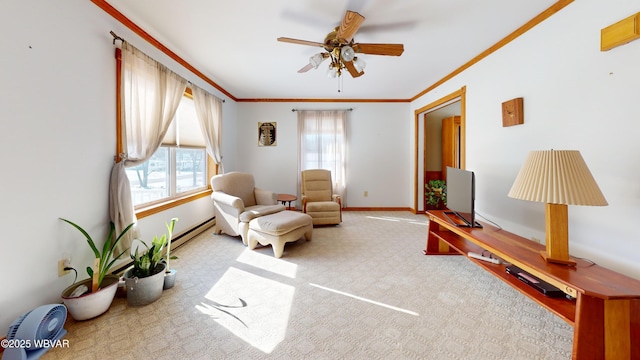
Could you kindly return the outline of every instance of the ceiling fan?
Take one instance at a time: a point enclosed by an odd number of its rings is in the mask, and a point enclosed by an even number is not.
[[[364,74],[365,62],[356,56],[357,53],[376,55],[399,56],[403,53],[404,49],[403,44],[384,44],[362,43],[355,43],[353,37],[364,21],[365,17],[358,13],[353,11],[347,10],[341,24],[328,34],[327,34],[323,43],[296,39],[284,37],[278,37],[278,41],[303,45],[322,47],[326,51],[313,55],[310,59],[309,63],[297,72],[302,73],[314,68],[315,70],[325,59],[330,58],[331,60],[328,71],[328,76],[335,78],[340,76],[343,70],[347,70],[354,79]]]

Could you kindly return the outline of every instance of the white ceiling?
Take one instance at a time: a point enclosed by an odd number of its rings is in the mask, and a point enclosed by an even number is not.
[[[238,99],[410,99],[481,53],[552,5],[557,0],[347,0],[224,0],[106,0],[114,7],[160,42]],[[340,24],[346,10],[356,11],[367,18],[354,37],[357,43],[403,43],[405,51],[401,56],[360,55],[367,63],[364,75],[354,79],[347,73],[343,74],[342,92],[338,92],[339,80],[326,77],[328,61],[305,73],[297,73],[320,48],[280,42],[277,37],[287,37],[323,43],[327,33]]]

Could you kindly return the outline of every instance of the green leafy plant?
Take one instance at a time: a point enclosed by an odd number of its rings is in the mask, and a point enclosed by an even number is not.
[[[425,186],[425,195],[426,203],[431,206],[446,205],[446,184],[444,180],[430,180]]]
[[[175,224],[178,220],[178,218],[172,218],[170,222],[171,223],[166,224],[166,225],[168,232],[168,236],[166,248],[166,256],[167,258],[166,263],[166,267],[165,271],[166,273],[170,273],[170,260],[174,259],[178,259],[177,258],[176,256],[171,256],[170,254],[172,237],[173,231]]]
[[[96,274],[98,278],[97,285],[97,289],[92,289],[92,292],[100,288],[103,279],[109,272],[111,268],[119,258],[123,256],[127,249],[114,256],[115,249],[118,243],[125,234],[133,227],[134,223],[133,223],[128,226],[114,239],[115,233],[115,226],[113,222],[110,222],[110,232],[101,250],[97,247],[95,242],[87,232],[80,226],[66,219],[61,218],[59,219],[74,227],[83,234],[95,256],[95,259],[99,259],[98,273],[94,274],[93,268],[89,266],[86,269],[88,275],[93,278]]]
[[[130,256],[133,261],[133,267],[132,276],[142,278],[150,276],[158,272],[156,269],[160,263],[164,260],[163,255],[166,246],[167,252],[167,258],[177,259],[177,257],[170,257],[170,241],[174,226],[174,225],[178,218],[175,218],[166,226],[170,235],[164,234],[160,237],[154,236],[150,247],[144,242],[141,243],[147,248],[143,253],[139,253],[138,248]]]

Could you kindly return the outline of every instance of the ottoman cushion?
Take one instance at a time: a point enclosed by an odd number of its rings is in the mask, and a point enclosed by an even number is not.
[[[258,243],[264,246],[271,245],[276,258],[280,258],[283,253],[285,243],[296,241],[303,237],[309,242],[312,237],[313,224],[311,216],[298,212],[285,210],[280,212],[255,218],[249,222],[249,227],[247,235],[248,241],[248,245],[251,250],[255,249]]]
[[[249,225],[250,229],[276,236],[282,235],[302,227],[306,226],[311,223],[311,219],[308,215],[293,211],[282,211],[277,213],[256,218],[252,220]]]

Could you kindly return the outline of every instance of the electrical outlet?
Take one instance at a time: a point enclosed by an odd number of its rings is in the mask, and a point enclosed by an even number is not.
[[[364,197],[368,197],[368,191],[364,191]]]
[[[542,243],[539,241],[541,240],[536,237],[532,237],[531,240],[537,243]]]
[[[61,258],[58,262],[58,276],[61,277],[65,275],[71,271],[69,270],[65,270],[65,267],[70,267],[70,259],[66,258],[62,259]]]

